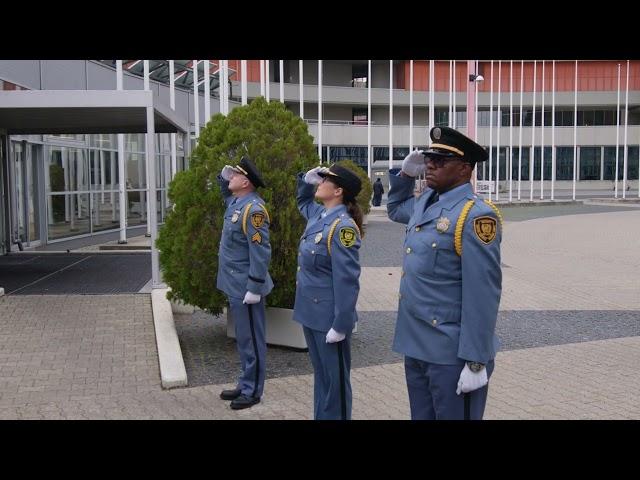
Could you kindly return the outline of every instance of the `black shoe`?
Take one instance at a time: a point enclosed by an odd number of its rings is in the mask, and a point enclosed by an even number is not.
[[[237,410],[242,409],[249,408],[254,405],[260,402],[260,397],[252,397],[245,395],[241,395],[232,401],[230,405],[231,409]]]
[[[231,390],[223,390],[220,395],[220,398],[224,400],[233,400],[238,398],[241,394],[241,389],[233,389]]]

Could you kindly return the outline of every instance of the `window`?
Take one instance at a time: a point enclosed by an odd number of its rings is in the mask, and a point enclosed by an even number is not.
[[[366,108],[353,108],[352,111],[352,119],[354,124],[367,124],[368,114],[368,109]]]
[[[573,147],[557,147],[556,154],[556,180],[573,180]]]
[[[352,65],[352,78],[351,83],[353,87],[358,88],[364,88],[368,87],[368,64],[362,64],[360,65]]]
[[[601,147],[580,147],[580,163],[579,180],[600,180],[600,155]]]

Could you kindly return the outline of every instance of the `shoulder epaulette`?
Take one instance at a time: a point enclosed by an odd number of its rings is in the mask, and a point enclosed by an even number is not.
[[[458,256],[461,256],[462,252],[462,236],[464,224],[470,210],[474,204],[476,200],[469,200],[465,204],[457,221],[455,229],[454,238],[454,244],[455,250]]]
[[[490,200],[485,199],[484,201],[488,206],[492,208],[498,217],[500,224],[501,228],[503,228],[503,218],[501,213],[497,206]]]

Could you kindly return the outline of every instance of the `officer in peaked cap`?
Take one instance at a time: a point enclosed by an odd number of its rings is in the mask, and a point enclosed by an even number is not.
[[[296,292],[293,319],[302,325],[314,372],[314,420],[347,420],[351,418],[352,394],[350,379],[351,349],[351,334],[357,320],[356,305],[359,292],[359,279],[360,275],[359,250],[361,242],[362,213],[355,199],[361,189],[361,182],[356,173],[335,163],[330,167],[316,167],[305,173],[301,172],[297,178],[297,202],[300,212],[308,223],[300,239],[296,282]],[[313,200],[321,201],[322,206]]]
[[[502,234],[502,220],[500,212],[491,202],[481,199],[474,193],[470,181],[474,165],[487,159],[487,153],[484,148],[456,130],[446,127],[435,127],[430,131],[431,145],[426,151],[414,150],[403,160],[401,173],[390,176],[391,187],[388,196],[388,215],[391,220],[407,225],[399,297],[398,316],[392,350],[405,355],[405,372],[412,419],[482,419],[488,391],[488,380],[494,368],[494,360],[499,344],[495,331],[501,288],[500,245]],[[426,174],[427,188],[417,199],[413,194],[416,175]]]
[[[226,206],[224,224],[219,249],[217,283],[217,288],[228,296],[229,310],[234,320],[237,345],[242,367],[242,372],[234,389],[222,391],[220,397],[225,400],[231,400],[231,409],[248,408],[259,402],[263,391],[265,376],[266,343],[265,336],[265,297],[273,289],[273,283],[268,271],[271,255],[269,236],[270,218],[263,199],[256,193],[256,188],[266,186],[259,171],[253,162],[246,156],[234,167],[226,164],[218,178]]]

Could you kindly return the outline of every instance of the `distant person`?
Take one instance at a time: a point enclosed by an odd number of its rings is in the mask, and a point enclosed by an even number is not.
[[[373,200],[372,202],[373,206],[380,206],[383,193],[384,193],[384,189],[380,178],[378,178],[375,183],[374,181],[373,189],[374,193],[373,196]]]

